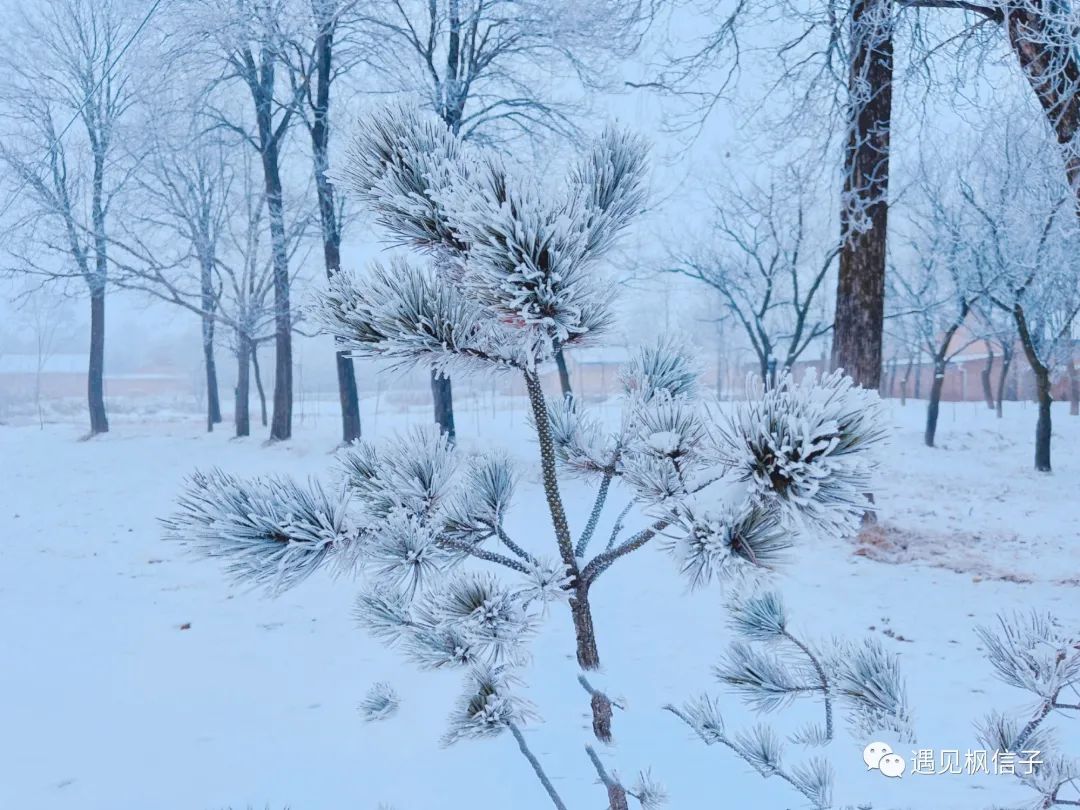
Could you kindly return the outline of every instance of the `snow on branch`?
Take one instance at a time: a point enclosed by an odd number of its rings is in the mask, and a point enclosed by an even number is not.
[[[1080,712],[1080,634],[1066,630],[1054,616],[1033,611],[1029,614],[999,615],[997,628],[979,627],[977,632],[986,649],[986,656],[1001,680],[1038,698],[1038,702],[1029,715],[1020,717],[994,710],[976,727],[980,740],[989,750],[1026,756],[1032,763],[1028,772],[1018,768],[1014,774],[1040,797],[1037,807],[1080,806],[1080,760],[1058,753],[1061,743],[1046,722],[1056,714]]]
[[[425,364],[444,372],[471,372],[520,365],[524,359],[511,353],[514,342],[512,333],[501,323],[493,320],[457,288],[442,281],[433,267],[416,265],[396,257],[388,266],[375,263],[363,274],[345,271],[335,274],[325,289],[317,293],[315,317],[328,332],[335,336],[340,348],[357,357],[374,357],[389,360],[394,366],[405,368]]]
[[[434,195],[440,188],[453,182],[464,166],[461,159],[462,145],[441,120],[404,105],[391,105],[366,118],[362,127],[358,127],[350,147],[343,174],[352,190],[376,215],[378,223],[404,242],[426,249],[458,252],[464,247],[454,234]]]
[[[398,508],[413,516],[430,517],[450,500],[459,466],[459,458],[449,441],[435,426],[415,426],[410,430],[392,437],[379,447],[369,442],[363,441],[343,449],[338,458],[346,483],[369,517],[376,519],[385,517]]]
[[[332,559],[347,567],[352,566],[360,534],[347,518],[347,494],[331,495],[314,481],[307,489],[286,478],[257,478],[245,481],[217,469],[207,473],[197,472],[188,478],[174,513],[162,521],[169,538],[183,543],[202,555],[223,560],[228,573],[240,580],[275,594],[294,586]]]
[[[386,719],[396,713],[400,704],[400,700],[396,692],[390,684],[383,682],[378,682],[372,686],[359,706],[358,710],[366,721],[371,722]]]
[[[751,591],[736,596],[729,604],[732,627],[743,637],[732,644],[715,670],[716,677],[740,696],[757,713],[773,712],[787,707],[795,700],[808,697],[824,701],[824,727],[812,724],[788,736],[789,741],[803,747],[821,747],[833,742],[833,700],[840,699],[856,736],[861,740],[887,730],[905,740],[912,740],[905,684],[899,672],[897,657],[887,653],[874,638],[857,645],[833,641],[825,645],[807,643],[792,632],[785,606],[776,591]],[[689,725],[706,744],[722,743],[755,768],[764,777],[779,776],[819,808],[831,807],[832,771],[827,761],[818,755],[790,768],[784,765],[782,740],[773,728],[759,724],[745,731],[728,734],[716,700],[706,695],[681,707],[665,707]]]
[[[767,510],[751,505],[740,513],[726,506],[713,507],[705,505],[699,501],[688,501],[676,507],[674,521],[680,532],[665,544],[666,549],[673,555],[692,587],[704,586],[725,574],[738,572],[744,564],[762,568],[770,568],[783,561],[792,544],[792,537]]]
[[[699,392],[700,369],[691,348],[674,338],[664,337],[653,343],[639,347],[625,366],[620,370],[619,379],[626,395],[637,394],[642,400],[648,400],[661,391],[665,392],[671,397],[695,398]]]
[[[438,119],[401,107],[389,107],[372,115],[353,142],[346,178],[389,233],[406,243],[432,253],[428,275],[409,270],[403,263],[387,271],[376,267],[371,283],[355,275],[344,276],[324,300],[324,323],[350,350],[405,361],[429,360],[439,369],[441,352],[463,359],[484,359],[531,367],[551,357],[556,347],[582,343],[608,328],[611,316],[610,286],[599,283],[596,264],[642,206],[646,149],[638,137],[608,129],[562,185],[541,183],[537,171],[511,168],[497,154],[470,149]],[[388,294],[387,306],[378,306]]]
[[[514,689],[521,684],[503,668],[479,666],[471,669],[466,679],[465,689],[449,719],[449,728],[442,741],[447,746],[464,739],[473,739],[497,736],[509,728],[537,718],[532,704],[515,695]]]
[[[723,431],[726,442],[717,452],[750,487],[751,497],[768,509],[776,511],[785,522],[843,536],[855,532],[865,511],[872,507],[865,493],[870,492],[874,458],[865,451],[883,440],[887,423],[877,393],[856,387],[848,376],[836,371],[819,381],[807,379],[797,386],[789,375],[765,392],[756,384],[756,395],[738,406]]]

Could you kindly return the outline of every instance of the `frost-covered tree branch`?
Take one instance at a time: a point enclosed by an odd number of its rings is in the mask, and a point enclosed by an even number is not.
[[[775,591],[752,591],[733,600],[730,605],[732,628],[743,638],[734,642],[715,671],[718,680],[739,694],[756,713],[767,713],[782,709],[801,697],[818,697],[824,704],[824,725],[811,724],[789,736],[792,743],[805,747],[823,747],[834,741],[833,701],[841,700],[856,738],[887,730],[904,739],[912,739],[905,685],[895,657],[888,654],[873,639],[857,645],[834,642],[819,650],[792,633],[783,602]],[[773,728],[762,724],[734,735],[727,732],[717,700],[706,695],[679,708],[671,705],[665,707],[693,729],[707,745],[721,743],[751,765],[764,777],[777,776],[790,784],[818,808],[831,808],[832,769],[825,758],[816,756],[792,768],[784,767],[782,742]]]
[[[603,259],[643,202],[644,148],[637,138],[608,129],[557,186],[550,185],[404,110],[382,111],[354,145],[349,175],[357,194],[389,231],[421,253],[421,261],[337,273],[317,304],[319,320],[351,353],[458,372],[520,374],[527,390],[540,487],[520,488],[520,464],[495,448],[466,453],[435,426],[344,448],[339,452],[340,502],[282,483],[244,482],[222,476],[199,479],[167,524],[170,536],[191,542],[205,555],[224,557],[231,571],[276,591],[288,587],[334,559],[362,581],[355,614],[363,627],[422,669],[463,669],[467,691],[453,716],[447,741],[511,731],[555,804],[560,802],[517,731],[527,713],[513,690],[533,636],[554,602],[566,603],[582,670],[600,668],[599,642],[590,600],[594,583],[614,562],[651,545],[663,545],[692,584],[780,563],[784,551],[802,535],[823,531],[843,535],[857,528],[874,468],[870,451],[882,436],[884,422],[874,394],[856,389],[840,374],[796,383],[788,377],[722,416],[703,397],[692,353],[667,338],[638,349],[621,374],[619,426],[609,430],[579,402],[546,395],[539,374],[558,347],[598,339],[610,318],[611,301],[603,283]],[[572,475],[597,488],[584,528],[575,533],[563,494]],[[591,555],[589,542],[615,489],[631,503],[614,521],[607,547]],[[854,691],[858,676],[811,674],[810,691],[870,701]],[[542,503],[551,525],[522,534],[512,518],[522,498]],[[610,738],[611,699],[589,687],[597,737]],[[621,795],[655,804],[661,792],[645,778]],[[622,539],[622,525],[633,520],[644,523]]]
[[[1028,772],[1015,770],[1016,777],[1039,795],[1038,807],[1044,810],[1057,806],[1076,806],[1080,801],[1080,762],[1057,752],[1060,743],[1044,724],[1056,713],[1077,711],[1080,706],[1062,698],[1063,693],[1080,697],[1080,637],[1074,632],[1067,631],[1054,616],[1033,611],[1028,614],[1000,615],[996,627],[978,627],[977,632],[985,648],[985,655],[1001,681],[1036,696],[1038,704],[1029,715],[1009,714],[993,711],[977,726],[980,739],[990,750],[1028,756],[1032,764]]]

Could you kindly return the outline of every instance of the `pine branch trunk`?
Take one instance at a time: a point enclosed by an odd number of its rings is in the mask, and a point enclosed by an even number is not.
[[[526,371],[524,375],[534,422],[540,447],[542,475],[545,494],[561,559],[571,579],[569,604],[575,631],[578,663],[585,670],[597,670],[600,664],[589,597],[589,582],[582,578],[578,565],[561,495],[559,491],[554,443],[545,398],[538,375],[533,371]]]

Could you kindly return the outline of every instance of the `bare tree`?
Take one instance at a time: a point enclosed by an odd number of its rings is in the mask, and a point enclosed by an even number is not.
[[[982,338],[987,348],[988,362],[981,373],[985,393],[989,386],[988,404],[995,412],[998,419],[1003,417],[1003,405],[1008,377],[1014,359],[1017,340],[1016,324],[1012,313],[1004,310],[987,300],[982,300],[975,309],[977,317],[973,322],[974,332]],[[993,380],[993,360],[995,347],[1000,355],[1001,362],[996,384]]]
[[[151,215],[136,217],[120,238],[110,239],[114,285],[181,307],[230,331],[238,371],[234,418],[237,436],[250,435],[249,397],[252,370],[262,406],[262,423],[266,425],[266,408],[257,356],[258,346],[277,340],[277,308],[275,295],[276,243],[267,225],[268,207],[261,167],[255,165],[253,152],[235,146],[218,161],[204,164],[203,187],[198,199],[211,202],[215,216],[212,230],[213,266],[208,285],[200,258],[200,249],[192,239],[176,239],[175,233],[185,227],[183,216],[160,220]],[[287,283],[292,287],[303,269],[304,252],[310,249],[309,232],[316,213],[306,201],[310,195],[307,188],[288,201],[291,215],[284,223],[283,258],[293,269]],[[298,318],[290,319],[294,332],[299,326]]]
[[[282,168],[286,139],[306,95],[311,75],[295,75],[295,44],[304,41],[303,30],[308,15],[298,0],[241,0],[228,6],[206,0],[189,0],[178,9],[190,18],[184,22],[189,35],[183,45],[204,64],[221,68],[209,85],[205,106],[214,125],[235,135],[258,154],[262,168],[272,253],[275,330],[275,362],[273,412],[270,433],[272,441],[291,438],[293,397],[292,338],[293,327]],[[243,112],[230,90],[235,84],[244,88],[250,106]],[[310,66],[313,60],[310,50],[302,63]]]
[[[766,76],[765,91],[778,101],[770,113],[780,149],[809,129],[827,135],[810,146],[811,151],[839,149],[841,169],[839,262],[831,362],[865,387],[878,389],[881,375],[893,88],[893,42],[898,6],[888,0],[853,0],[847,3],[797,3],[786,0],[742,0],[733,6],[715,1],[705,4],[705,14],[715,22],[689,51],[678,48],[668,56],[656,77],[632,85],[659,88],[689,101],[689,111],[676,120],[678,126],[697,128],[743,75]],[[755,114],[764,107],[755,100]]]
[[[979,294],[977,276],[972,269],[973,260],[965,244],[963,227],[957,205],[948,205],[940,192],[940,183],[932,183],[924,176],[919,203],[911,217],[911,234],[908,239],[911,259],[890,273],[892,306],[902,318],[912,323],[910,332],[920,349],[933,359],[933,378],[927,406],[924,442],[929,448],[934,446],[941,398],[947,368],[950,361],[973,343],[974,336],[960,342],[954,339],[968,320]]]
[[[355,22],[356,0],[310,0],[309,17],[312,30],[303,32],[303,38],[293,43],[291,79],[303,90],[301,111],[311,142],[314,178],[321,223],[324,262],[328,279],[341,269],[340,253],[343,218],[330,178],[330,161],[329,148],[331,129],[331,91],[336,81],[357,62],[356,47],[348,48],[343,55],[339,34]],[[335,361],[342,421],[342,439],[345,444],[361,437],[361,423],[355,369],[352,359],[344,352],[336,351]]]
[[[118,126],[133,101],[132,82],[122,57],[146,19],[119,0],[58,0],[25,10],[17,19],[18,35],[10,39],[1,58],[5,74],[3,95],[5,131],[0,146],[0,160],[8,168],[16,197],[5,209],[15,205],[16,219],[6,226],[21,238],[12,247],[12,269],[48,281],[82,279],[90,297],[90,337],[87,392],[91,436],[109,431],[104,396],[105,305],[108,276],[108,224],[116,198],[128,177],[129,168],[118,162]]]
[[[813,221],[812,186],[795,167],[786,167],[766,188],[748,181],[713,193],[712,239],[683,240],[689,246],[672,248],[670,270],[707,284],[719,293],[722,304],[735,322],[739,324],[756,357],[761,378],[768,383],[775,381],[776,366],[788,371],[812,343],[829,332],[830,325],[819,309],[819,294],[838,253],[837,248],[822,244]]]
[[[140,204],[123,228],[123,244],[117,246],[117,255],[126,258],[139,255],[156,257],[155,265],[160,267],[164,252],[171,249],[174,255],[170,265],[179,268],[187,264],[193,265],[198,277],[198,302],[207,396],[207,431],[222,420],[215,353],[216,310],[219,296],[218,258],[230,211],[233,173],[228,164],[228,148],[217,133],[202,131],[203,117],[200,111],[191,112],[187,132],[180,138],[173,133],[173,120],[158,109],[151,120],[168,122],[152,132],[137,183],[137,197]],[[119,285],[124,286],[133,265],[121,259]],[[140,266],[139,279],[147,279]]]
[[[986,295],[996,306],[1012,314],[1023,351],[1035,378],[1039,412],[1036,429],[1035,466],[1038,471],[1051,471],[1051,386],[1054,373],[1063,361],[1063,350],[1071,346],[1072,327],[1080,311],[1080,265],[1076,258],[1080,235],[1077,218],[1068,215],[1067,203],[1072,190],[1053,174],[1053,164],[1033,133],[1007,120],[1002,128],[1002,150],[988,156],[985,137],[971,163],[973,170],[961,183],[961,193],[973,220],[971,243],[975,244]]]
[[[453,134],[468,140],[502,144],[517,136],[533,139],[547,134],[574,136],[579,131],[575,120],[582,112],[580,96],[557,89],[560,82],[592,86],[602,81],[609,57],[628,54],[637,46],[644,17],[640,4],[605,0],[367,0],[360,5],[360,23],[371,34],[365,42],[371,65],[398,90],[421,97]],[[431,382],[436,422],[449,436],[455,433],[451,379],[432,371]],[[564,395],[569,394],[569,377],[561,349],[555,354]]]

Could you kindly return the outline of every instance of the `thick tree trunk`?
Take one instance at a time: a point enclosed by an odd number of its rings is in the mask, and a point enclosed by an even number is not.
[[[600,663],[587,585],[576,587],[570,600],[570,606],[576,638],[576,654],[579,665],[586,670],[595,670],[599,668]]]
[[[293,398],[292,361],[292,337],[290,291],[290,281],[288,272],[282,191],[277,171],[275,149],[274,176],[267,179],[267,201],[273,250],[273,276],[275,319],[275,367],[273,409],[270,437],[274,440],[291,439]]]
[[[435,421],[442,433],[446,434],[451,442],[456,441],[456,435],[453,406],[452,386],[450,378],[431,371],[431,385],[433,400]]]
[[[238,344],[236,353],[237,359],[237,384],[235,390],[235,400],[234,411],[235,433],[237,437],[250,436],[250,414],[249,405],[250,391],[251,341],[243,336],[237,335]]]
[[[1012,358],[1012,349],[1007,349],[1003,351],[1002,366],[998,382],[996,395],[995,410],[996,418],[1003,418],[1003,400],[1009,371],[1011,366]]]
[[[985,345],[987,350],[987,361],[980,373],[980,377],[985,401],[988,409],[994,410],[995,402],[991,382],[995,356],[992,345],[990,341],[985,341]]]
[[[104,368],[105,320],[105,293],[104,286],[91,290],[91,324],[89,360],[87,380],[88,403],[91,435],[95,435],[108,432],[109,427],[104,399],[103,372]]]
[[[927,414],[924,435],[924,442],[927,447],[934,447],[935,438],[939,412],[941,395],[945,377],[946,364],[942,358],[935,358],[934,378],[931,388],[927,409]]]
[[[260,402],[261,425],[266,428],[268,419],[267,410],[267,400],[261,376],[261,372],[258,357],[258,345],[253,343],[250,352],[251,363],[253,370],[256,387]]]
[[[332,79],[333,29],[334,19],[320,17],[316,45],[316,88],[314,106],[314,118],[310,131],[313,149],[314,175],[322,229],[326,273],[329,279],[340,269],[340,251],[341,233],[334,202],[333,188],[328,177],[329,109],[330,91]],[[349,444],[361,437],[361,425],[359,403],[354,364],[348,354],[338,351],[335,357],[342,423],[342,441]],[[318,14],[321,7],[316,3],[313,8]]]
[[[252,90],[255,103],[260,155],[263,171],[270,236],[274,301],[275,345],[275,364],[273,412],[270,434],[271,441],[291,439],[293,398],[292,337],[290,287],[283,194],[280,172],[280,131],[275,131],[273,122],[274,86],[273,68],[265,62],[259,69],[259,85]]]
[[[881,375],[888,202],[889,158],[893,75],[892,4],[887,0],[853,0],[850,13],[849,132],[844,155],[844,178],[841,209],[841,246],[831,366],[842,369],[864,388],[878,389]]]
[[[1038,402],[1038,415],[1036,428],[1035,467],[1037,471],[1051,472],[1051,438],[1052,434],[1051,413],[1052,396],[1051,391],[1051,383],[1048,368],[1041,367],[1035,371]]]
[[[563,350],[560,346],[555,353],[555,359],[559,376],[561,391],[565,399],[572,399],[573,395],[570,377]]]

